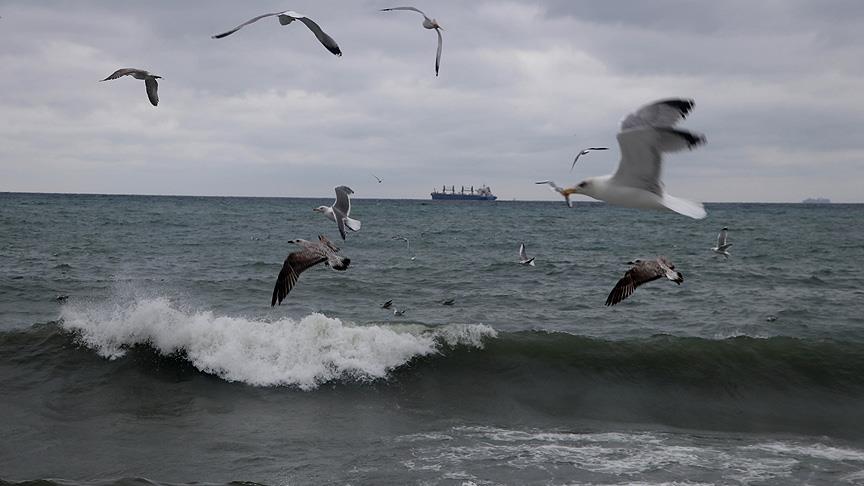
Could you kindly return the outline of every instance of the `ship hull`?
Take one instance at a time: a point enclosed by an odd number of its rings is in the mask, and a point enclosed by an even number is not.
[[[497,196],[492,195],[450,194],[435,193],[431,193],[432,200],[440,200],[463,201],[493,201],[497,199]]]

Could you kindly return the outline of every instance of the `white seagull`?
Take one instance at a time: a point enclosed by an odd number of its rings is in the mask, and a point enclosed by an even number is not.
[[[665,257],[660,256],[653,260],[644,261],[638,259],[627,263],[633,265],[617,283],[608,296],[605,305],[610,306],[614,305],[632,295],[636,288],[641,285],[665,276],[668,279],[680,285],[684,279],[682,274],[675,270],[675,265]]]
[[[158,94],[158,84],[156,79],[161,79],[161,76],[151,74],[147,71],[133,68],[121,68],[116,71],[101,81],[113,80],[128,75],[136,79],[143,80],[145,81],[146,92],[149,100],[153,106],[157,106],[159,101]]]
[[[296,284],[301,273],[309,268],[323,262],[334,270],[343,271],[347,269],[350,263],[350,259],[337,254],[339,248],[323,235],[319,235],[319,242],[312,242],[300,239],[291,240],[290,242],[303,248],[302,250],[290,253],[285,260],[279,274],[272,294],[271,307],[281,303]]]
[[[702,219],[707,215],[702,204],[678,198],[665,193],[661,178],[663,153],[690,149],[705,143],[705,136],[673,127],[686,117],[694,106],[693,100],[677,99],[667,99],[645,105],[623,119],[617,136],[621,153],[618,169],[614,174],[586,179],[573,188],[575,192],[618,206],[649,209],[668,209],[695,219]]]
[[[406,250],[410,255],[410,241],[407,237],[399,235],[397,235],[390,238],[396,240],[401,240],[406,242]],[[415,256],[411,256],[409,260],[415,260]]]
[[[582,150],[577,154],[571,166],[571,173],[575,166],[581,155],[585,155],[592,151],[599,151],[608,150],[608,147],[590,147]]]
[[[575,187],[568,188],[564,188],[557,186],[555,182],[550,180],[545,181],[539,181],[534,184],[545,184],[549,185],[551,189],[559,193],[564,197],[568,207],[572,207],[572,203],[569,196],[578,192]]]
[[[524,243],[520,243],[519,252],[519,263],[522,265],[526,265],[535,266],[534,259],[535,261],[535,257],[532,257],[529,259],[526,252]]]
[[[414,7],[395,7],[393,8],[389,8],[381,9],[381,11],[389,11],[404,10],[417,12],[423,15],[424,19],[422,24],[425,29],[433,29],[436,31],[438,38],[438,43],[435,66],[435,72],[438,77],[443,41],[441,33],[442,28],[438,23],[436,19],[431,19],[422,11]]]
[[[727,260],[730,255],[727,250],[731,245],[731,243],[727,243],[727,235],[728,229],[727,227],[723,227],[718,235],[716,247],[712,248],[712,251],[718,254],[723,255]]]
[[[308,27],[325,48],[338,57],[343,55],[336,41],[322,30],[317,24],[305,15],[291,11],[280,12],[263,14],[253,18],[226,32],[212,36],[213,39],[219,39],[230,35],[244,27],[266,17],[277,16],[281,25],[287,25],[296,20],[301,22]]]
[[[332,221],[336,222],[342,239],[345,240],[346,236],[345,227],[355,232],[360,230],[361,226],[361,221],[349,217],[351,208],[350,195],[354,193],[348,186],[339,186],[335,188],[336,195],[336,199],[333,205],[329,206],[320,206],[313,209],[313,211],[322,213]]]

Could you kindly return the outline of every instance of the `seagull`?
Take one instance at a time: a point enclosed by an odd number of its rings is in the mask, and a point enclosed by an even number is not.
[[[571,173],[576,163],[580,157],[580,156],[585,155],[592,151],[597,151],[608,150],[608,147],[590,147],[582,150],[577,154],[571,166]]]
[[[560,194],[564,197],[568,207],[572,207],[572,203],[570,199],[570,195],[578,192],[575,187],[568,188],[564,188],[557,186],[555,182],[550,180],[545,181],[539,181],[534,184],[548,184],[552,189]]]
[[[637,287],[648,282],[658,279],[664,276],[668,279],[680,285],[683,281],[683,275],[679,272],[674,270],[675,266],[666,257],[660,256],[653,260],[644,261],[638,259],[627,263],[633,265],[617,283],[607,298],[605,305],[609,307],[618,303],[631,295]]]
[[[322,30],[317,24],[305,15],[291,11],[280,12],[263,14],[253,18],[226,32],[212,36],[213,39],[219,39],[230,35],[244,27],[266,17],[277,16],[281,25],[287,25],[296,20],[300,21],[308,27],[325,48],[338,57],[343,55],[336,41]]]
[[[385,302],[385,303],[381,305],[381,308],[385,309],[389,309],[392,305],[392,299]]]
[[[394,316],[403,316],[407,310],[408,309],[403,309],[401,310],[394,308],[393,313]]]
[[[320,212],[333,221],[337,223],[340,234],[344,241],[346,238],[345,227],[355,232],[360,230],[361,226],[361,221],[349,218],[351,205],[349,195],[355,193],[348,186],[339,186],[335,188],[336,198],[334,204],[330,206],[320,206],[312,210],[316,212]]]
[[[420,10],[414,7],[395,7],[393,8],[389,8],[381,9],[381,11],[392,11],[401,10],[414,11],[420,13],[424,18],[422,25],[427,29],[435,29],[438,37],[438,44],[436,57],[435,70],[436,76],[438,76],[439,71],[443,40],[441,33],[442,28],[435,19],[431,19],[424,13]]]
[[[519,259],[520,257],[519,263],[522,265],[526,265],[535,266],[534,260],[536,258],[532,257],[529,259],[526,253],[524,243],[520,243],[519,252]]]
[[[380,178],[374,174],[372,174],[375,179],[376,179],[378,183],[382,183],[383,182],[381,178]]]
[[[410,241],[407,237],[399,235],[395,235],[390,239],[397,240],[401,240],[406,242],[406,249],[409,253],[410,251]]]
[[[309,268],[323,262],[334,270],[343,271],[347,269],[350,263],[350,259],[337,254],[339,250],[330,240],[323,235],[319,235],[319,242],[312,242],[301,239],[292,240],[289,242],[301,246],[302,250],[290,253],[286,258],[279,274],[272,294],[271,307],[281,303],[298,281],[300,274]]]
[[[705,136],[673,127],[686,117],[694,107],[694,101],[685,99],[667,99],[645,105],[623,119],[617,137],[621,152],[621,157],[618,168],[614,174],[586,179],[573,188],[575,192],[618,206],[651,209],[667,209],[695,219],[702,219],[707,215],[702,204],[674,197],[666,193],[660,179],[662,168],[662,153],[691,149],[706,142]]]
[[[727,243],[727,235],[728,229],[727,227],[723,227],[718,235],[717,242],[717,246],[711,249],[714,252],[723,255],[727,260],[730,254],[726,251],[731,244],[732,243]]]
[[[451,306],[455,304],[455,299],[451,298],[452,299],[447,299],[442,301],[441,304],[447,306]]]
[[[137,79],[145,81],[145,86],[148,98],[153,106],[157,106],[159,101],[157,90],[158,86],[156,79],[162,79],[161,76],[151,74],[147,71],[133,68],[121,68],[99,82],[104,81],[117,79],[123,76],[129,75]]]

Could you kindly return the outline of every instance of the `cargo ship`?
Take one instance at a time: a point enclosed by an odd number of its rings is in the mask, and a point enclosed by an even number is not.
[[[431,196],[432,200],[448,200],[471,201],[493,201],[497,199],[488,186],[484,185],[476,189],[472,185],[468,188],[462,186],[460,191],[457,191],[453,185],[449,189],[445,186],[442,186],[442,190],[433,189]]]

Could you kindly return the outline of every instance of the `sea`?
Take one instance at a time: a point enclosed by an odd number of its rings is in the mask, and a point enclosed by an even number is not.
[[[590,202],[467,202],[354,199],[351,213],[363,226],[342,242],[335,224],[311,209],[333,199],[28,194],[4,193],[0,195],[0,486],[337,485],[864,485],[864,204],[706,204],[708,218],[697,221],[672,213],[617,208]],[[352,262],[346,272],[335,272],[321,264],[306,271],[281,306],[269,306],[274,283],[294,238],[315,239],[327,235]],[[617,306],[605,307],[605,298],[634,258],[668,257],[685,278],[682,286],[663,279],[645,285]],[[711,252],[721,227],[729,227],[730,259]],[[536,260],[534,268],[517,263],[520,242]]]

